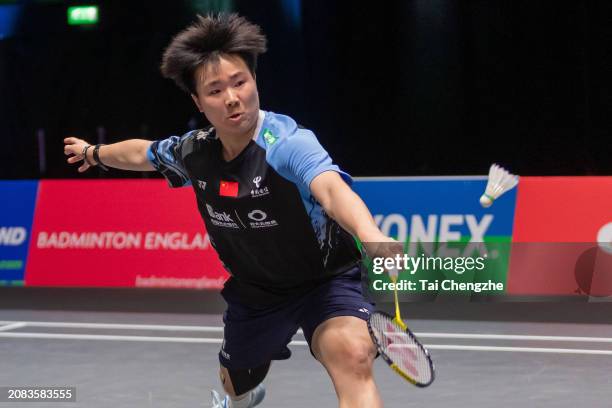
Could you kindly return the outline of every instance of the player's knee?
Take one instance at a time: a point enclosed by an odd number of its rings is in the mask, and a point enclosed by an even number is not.
[[[351,370],[356,374],[362,376],[370,376],[375,355],[373,349],[372,342],[368,340],[369,341],[359,340],[352,341],[349,349],[345,351],[346,358]]]
[[[358,376],[367,376],[371,375],[372,367],[375,356],[375,350],[370,339],[352,338],[345,338],[343,341],[336,343],[332,354],[335,355],[334,361],[330,363],[340,368],[345,372]]]

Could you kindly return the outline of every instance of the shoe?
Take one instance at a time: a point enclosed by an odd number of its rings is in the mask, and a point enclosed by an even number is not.
[[[216,390],[211,390],[212,402],[212,408],[230,408],[230,400],[228,394],[222,399],[219,394]],[[254,407],[260,404],[263,400],[266,392],[263,384],[260,384],[252,390],[251,401],[248,407]]]
[[[222,400],[219,394],[216,390],[211,390],[212,402],[212,408],[228,408],[229,406],[229,398],[227,395]]]
[[[266,392],[265,387],[261,383],[251,391],[253,392],[252,396],[252,401],[251,406],[254,407],[261,403],[265,396]]]

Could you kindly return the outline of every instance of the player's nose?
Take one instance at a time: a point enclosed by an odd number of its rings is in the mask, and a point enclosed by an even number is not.
[[[238,100],[237,96],[235,92],[231,90],[228,90],[227,93],[226,102],[226,106],[228,107],[232,107],[237,105],[238,104]]]

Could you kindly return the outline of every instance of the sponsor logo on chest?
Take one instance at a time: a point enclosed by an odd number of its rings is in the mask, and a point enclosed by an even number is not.
[[[261,228],[266,228],[278,226],[278,221],[269,218],[267,214],[261,210],[257,209],[249,212],[248,215],[250,227],[254,229]]]
[[[236,223],[228,213],[224,212],[215,211],[212,206],[206,203],[206,207],[209,214],[211,223],[216,226],[228,228],[239,228],[238,224]]]
[[[262,176],[256,176],[253,180],[253,184],[255,188],[251,189],[251,198],[255,198],[263,196],[268,195],[270,192],[268,187],[263,187],[261,184],[262,180]]]

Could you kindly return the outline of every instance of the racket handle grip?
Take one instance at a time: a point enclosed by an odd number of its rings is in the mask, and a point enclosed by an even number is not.
[[[397,280],[399,272],[397,268],[393,267],[388,270],[388,273],[390,277],[394,282]]]

